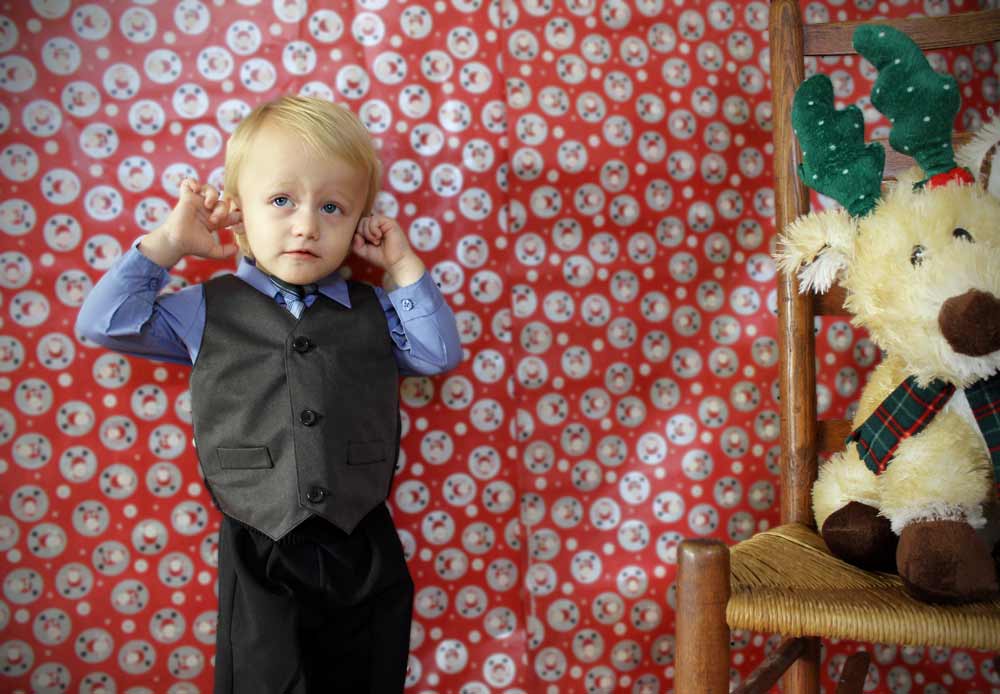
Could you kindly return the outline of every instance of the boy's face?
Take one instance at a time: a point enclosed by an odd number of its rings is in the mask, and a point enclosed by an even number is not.
[[[242,211],[246,241],[259,268],[287,282],[305,284],[316,282],[339,268],[348,254],[367,194],[367,176],[343,160],[315,153],[292,133],[267,124],[255,137],[240,170],[238,203]]]

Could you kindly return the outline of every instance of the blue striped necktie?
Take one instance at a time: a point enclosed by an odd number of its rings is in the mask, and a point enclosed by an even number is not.
[[[300,318],[306,306],[305,297],[317,293],[318,289],[317,284],[298,285],[286,282],[269,274],[268,279],[275,287],[282,298],[286,308],[296,319]]]

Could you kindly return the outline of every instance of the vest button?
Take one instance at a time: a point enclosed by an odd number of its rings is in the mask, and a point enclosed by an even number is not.
[[[301,412],[299,417],[302,424],[306,426],[312,426],[318,421],[318,417],[317,413],[309,409],[306,409]]]
[[[314,346],[306,336],[296,336],[292,342],[292,347],[296,352],[303,353],[308,351]]]
[[[317,486],[313,486],[307,491],[306,498],[310,503],[317,504],[322,502],[328,493],[326,489]]]

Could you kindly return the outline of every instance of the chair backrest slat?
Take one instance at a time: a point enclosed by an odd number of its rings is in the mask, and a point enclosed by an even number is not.
[[[876,138],[873,142],[878,142],[882,144],[886,153],[885,166],[883,173],[884,180],[893,180],[898,178],[899,174],[916,165],[915,160],[892,149],[888,142],[888,138]],[[957,148],[971,140],[974,133],[966,132],[955,132],[952,137],[953,146]]]
[[[828,420],[821,420],[818,424],[816,451],[823,452],[837,452],[843,449],[847,437],[851,432],[852,428],[852,424],[850,420],[842,419],[832,419]]]
[[[825,293],[815,295],[814,304],[814,314],[818,316],[845,316],[850,314],[843,307],[846,296],[846,291],[839,285],[834,285],[830,290]]]
[[[1000,41],[1000,10],[995,9],[970,12],[940,17],[922,17],[893,20],[887,23],[908,34],[922,50],[927,50]],[[804,54],[808,56],[827,56],[853,54],[852,39],[854,30],[858,25],[874,23],[869,21],[853,21],[847,22],[805,25],[803,33]]]

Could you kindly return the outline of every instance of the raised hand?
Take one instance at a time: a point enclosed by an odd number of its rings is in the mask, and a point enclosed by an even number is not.
[[[360,220],[352,242],[352,252],[366,261],[388,273],[397,286],[406,286],[419,280],[425,270],[424,264],[411,248],[404,232],[396,221],[388,217],[380,215],[373,215]]]
[[[207,184],[202,185],[191,179],[184,179],[180,186],[180,195],[177,203],[163,224],[141,240],[140,249],[145,256],[163,267],[170,267],[187,255],[203,258],[222,259],[233,255],[236,251],[235,243],[221,243],[217,233],[225,228],[241,224],[242,216],[232,200],[221,197],[215,188]]]

